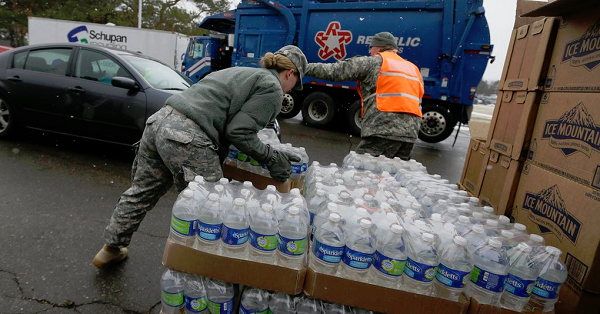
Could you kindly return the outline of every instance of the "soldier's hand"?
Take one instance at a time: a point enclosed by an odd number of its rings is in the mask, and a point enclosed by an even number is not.
[[[290,177],[291,171],[291,162],[297,162],[301,161],[301,158],[295,154],[286,151],[282,151],[274,150],[271,158],[267,164],[268,169],[272,178],[278,181],[284,182]]]

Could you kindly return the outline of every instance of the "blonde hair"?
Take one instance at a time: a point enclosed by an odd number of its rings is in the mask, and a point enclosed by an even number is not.
[[[291,60],[287,57],[281,54],[276,54],[269,52],[262,57],[260,63],[263,68],[277,70],[275,71],[280,72],[292,69],[296,73],[298,73],[298,69]]]

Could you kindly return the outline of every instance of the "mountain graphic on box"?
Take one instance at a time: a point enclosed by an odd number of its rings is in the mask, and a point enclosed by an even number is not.
[[[560,193],[558,186],[555,185],[547,189],[543,190],[538,193],[538,199],[543,200],[545,203],[550,205],[564,214],[566,214],[566,205]]]
[[[558,120],[559,123],[563,123],[571,125],[578,125],[590,128],[595,128],[595,124],[592,116],[588,112],[586,108],[583,103],[579,103],[578,105],[562,115]]]
[[[600,20],[595,23],[595,24],[588,28],[581,38],[585,39],[587,38],[591,38],[600,37]]]

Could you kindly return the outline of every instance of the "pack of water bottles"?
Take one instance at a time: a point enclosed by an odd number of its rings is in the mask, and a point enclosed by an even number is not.
[[[423,165],[413,160],[407,161],[351,153],[345,158],[341,168],[335,164],[321,165],[316,161],[308,168],[304,191],[311,217],[310,238],[309,271],[359,282],[367,282],[374,285],[456,301],[464,300],[462,294],[475,299],[478,303],[507,308],[519,312],[525,309],[551,310],[557,301],[559,289],[567,277],[566,268],[560,257],[562,252],[557,248],[546,246],[541,236],[527,233],[524,225],[511,223],[508,217],[495,215],[493,207],[481,206],[477,198],[471,197],[438,175],[429,175]]]
[[[161,289],[161,314],[189,313],[222,314],[238,313],[243,314],[257,313],[262,314],[373,314],[373,312],[358,308],[354,308],[338,304],[312,299],[303,294],[291,295],[247,286],[243,287],[206,277],[178,272],[167,268],[161,277],[160,283]]]
[[[261,164],[246,154],[238,150],[234,145],[229,146],[229,152],[224,162],[224,171],[227,175],[232,174],[233,179],[242,180],[251,180],[258,186],[262,188],[261,182],[254,181],[263,181],[267,178],[271,178],[266,165]],[[293,189],[302,185],[309,162],[309,157],[304,147],[294,147],[288,143],[280,143],[279,140],[272,129],[264,129],[258,132],[259,139],[264,143],[269,145],[274,149],[280,151],[287,151],[301,157],[301,162],[292,162],[292,166],[290,178],[290,184]],[[235,172],[230,169],[237,169],[242,171]],[[246,177],[243,175],[251,175]]]

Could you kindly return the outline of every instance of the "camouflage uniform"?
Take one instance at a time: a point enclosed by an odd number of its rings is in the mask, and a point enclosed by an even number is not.
[[[362,119],[361,141],[356,148],[357,153],[369,153],[376,156],[383,155],[389,158],[398,157],[406,160],[410,159],[410,153],[418,136],[422,118],[411,114],[384,112],[377,110],[375,95],[378,77],[382,62],[380,54],[369,57],[356,57],[335,63],[310,63],[306,75],[333,81],[340,81],[355,80],[360,81],[360,89],[364,98],[364,113]]]

